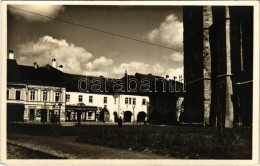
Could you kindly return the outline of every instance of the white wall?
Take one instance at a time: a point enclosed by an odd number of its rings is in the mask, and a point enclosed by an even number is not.
[[[133,120],[137,121],[137,116],[139,112],[145,112],[147,114],[148,107],[149,97],[147,96],[128,95],[121,94],[120,97],[120,105],[119,114],[123,119],[123,112],[126,111],[131,111],[134,116],[131,120],[133,121]],[[131,98],[131,104],[127,104],[125,104],[125,98],[128,98],[128,103],[129,103],[129,98]],[[136,105],[134,106],[133,102],[133,98],[136,98]],[[146,104],[144,105],[143,106],[142,102],[144,98],[146,100]]]
[[[147,96],[124,95],[118,95],[89,93],[73,92],[68,92],[67,90],[66,94],[70,96],[70,100],[66,102],[66,105],[75,105],[79,103],[79,95],[82,95],[83,98],[82,101],[86,106],[95,106],[103,108],[104,108],[105,104],[108,111],[109,111],[110,117],[110,121],[114,123],[114,117],[113,112],[117,112],[119,118],[120,115],[123,119],[123,112],[126,111],[130,111],[133,113],[134,111],[135,119],[136,120],[137,120],[137,116],[139,112],[144,111],[147,115],[147,104],[143,105],[142,104],[142,100],[146,98],[146,103],[149,102],[149,97]],[[132,98],[131,100],[132,100],[131,104],[125,104],[125,97]],[[133,111],[133,98],[136,98],[136,103],[135,107]],[[89,96],[93,96],[93,101],[91,104],[89,101]],[[104,97],[107,97],[107,103],[104,103]]]
[[[83,103],[87,106],[95,106],[99,107],[104,108],[105,104],[108,111],[109,111],[110,117],[110,121],[114,121],[114,119],[113,112],[116,111],[116,107],[115,100],[113,96],[114,95],[106,94],[96,94],[90,93],[72,92],[66,92],[67,95],[70,95],[70,101],[66,101],[66,105],[74,105],[80,103],[79,100],[79,95],[82,95],[82,103]],[[91,104],[89,101],[89,96],[93,96],[93,101]],[[107,103],[104,103],[104,97],[107,97]]]
[[[9,98],[7,99],[7,103],[24,103],[25,100],[26,102],[26,88],[10,87],[7,88],[7,89],[9,92]],[[19,90],[20,92],[20,100],[16,100],[16,91]]]
[[[31,109],[35,109],[35,112],[40,109],[54,110],[61,110],[61,121],[65,121],[65,99],[66,89],[63,87],[45,86],[33,85],[29,85],[27,89],[26,101],[24,102],[25,106],[24,116],[24,120],[28,120],[29,118],[29,110]],[[59,90],[60,92],[60,99],[57,103],[57,101],[55,101],[55,91],[56,91]],[[35,100],[30,100],[32,90],[36,91],[35,92]],[[47,89],[47,101],[43,101],[43,92],[46,91]],[[38,119],[37,117],[36,120],[40,121],[39,117]],[[62,105],[60,106],[57,104],[61,103]]]

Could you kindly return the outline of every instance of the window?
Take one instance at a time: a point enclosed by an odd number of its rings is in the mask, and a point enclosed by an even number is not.
[[[83,96],[81,95],[79,95],[79,100],[78,98],[79,102],[82,102],[83,98]]]
[[[88,112],[88,119],[91,119],[92,117],[93,112]]]
[[[131,104],[131,102],[132,98],[129,98],[129,104]]]
[[[125,98],[125,104],[128,104],[128,98]]]
[[[136,105],[136,98],[133,98],[133,105]]]
[[[30,96],[30,100],[34,101],[35,99],[35,91],[31,91]]]
[[[47,97],[48,93],[47,91],[43,91],[43,101],[47,101]]]
[[[143,99],[142,101],[142,105],[146,105],[146,99]]]
[[[66,102],[70,102],[70,95],[67,94],[66,97]]]
[[[107,103],[107,97],[104,97],[104,103]]]
[[[9,90],[7,90],[7,99],[9,99]]]
[[[89,96],[89,103],[93,103],[93,96]]]
[[[20,90],[16,90],[16,100],[20,100],[21,95],[21,91]]]
[[[61,93],[57,92],[55,94],[55,100],[56,102],[60,100],[60,94]]]

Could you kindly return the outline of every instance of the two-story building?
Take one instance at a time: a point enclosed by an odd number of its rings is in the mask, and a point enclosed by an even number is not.
[[[10,55],[7,61],[7,111],[8,121],[24,121],[41,122],[60,121],[65,121],[65,98],[66,90],[65,85],[60,74],[61,72],[55,69],[51,66],[47,65],[43,67],[39,67],[36,62],[31,66],[18,65],[15,59],[14,61],[13,55]],[[8,53],[13,54],[13,52]]]
[[[144,122],[147,114],[149,98],[147,96],[137,95],[132,95],[124,93],[116,93],[113,89],[114,84],[112,79],[102,77],[98,77],[78,75],[64,73],[64,79],[66,83],[66,121],[77,121],[79,117],[79,112],[81,115],[80,117],[82,121],[92,121],[113,122],[117,122],[118,118],[122,118],[124,122]],[[98,88],[93,87],[96,81],[100,81],[101,85],[107,89],[94,90]],[[82,84],[86,85],[85,88],[80,87]],[[82,80],[83,84],[79,81]]]

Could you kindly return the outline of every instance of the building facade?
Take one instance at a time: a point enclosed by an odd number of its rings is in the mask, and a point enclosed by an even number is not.
[[[7,72],[7,117],[8,121],[20,121],[43,122],[49,122],[55,119],[58,119],[55,121],[65,121],[65,99],[66,89],[57,72],[50,66],[39,67],[35,62],[33,66],[28,66],[18,65],[16,61],[13,58],[14,56],[11,50],[7,63],[8,67]]]
[[[18,65],[14,57],[13,51],[11,51],[7,62],[8,69],[7,92],[7,109],[8,121],[41,122],[41,123],[74,122],[86,121],[91,122],[117,122],[119,118],[122,118],[123,122],[135,123],[144,122],[147,120],[149,97],[144,94],[115,93],[112,89],[113,85],[110,81],[105,83],[109,90],[105,92],[95,92],[91,90],[86,92],[82,91],[79,87],[79,80],[83,79],[83,78],[89,81],[88,87],[91,87],[93,84],[92,80],[97,79],[107,79],[109,78],[69,74],[62,71],[62,66],[56,67],[56,60],[52,59],[52,65],[48,65],[41,67],[38,66],[36,62],[31,66]]]

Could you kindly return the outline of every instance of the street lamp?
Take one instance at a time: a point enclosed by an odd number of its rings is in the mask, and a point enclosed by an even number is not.
[[[135,125],[135,115],[134,111],[135,107],[135,104],[133,104],[132,108],[133,106],[133,121]]]
[[[61,115],[60,117],[62,103],[57,104],[59,105],[59,125],[60,123],[60,119]]]
[[[55,124],[56,122],[56,118],[54,118],[55,114],[54,115],[55,111],[54,112],[55,108],[56,105],[54,103],[53,108],[53,112],[51,114],[51,122]]]

